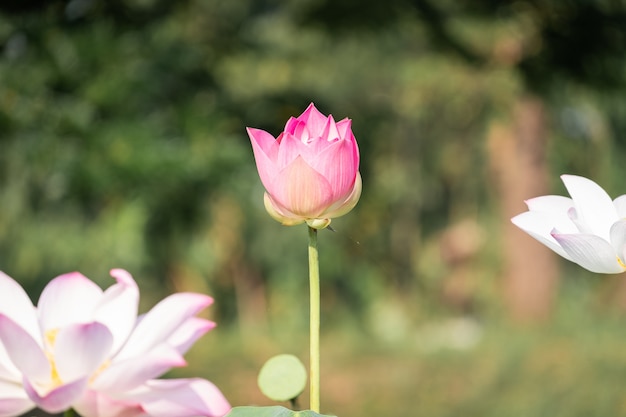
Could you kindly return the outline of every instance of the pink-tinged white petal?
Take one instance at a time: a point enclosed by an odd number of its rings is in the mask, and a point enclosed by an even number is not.
[[[555,252],[570,261],[574,261],[568,253],[564,250],[553,236],[553,231],[559,229],[554,226],[561,221],[563,217],[551,213],[530,211],[519,214],[510,220],[518,227],[540,242],[547,246]]]
[[[39,316],[42,329],[45,332],[49,330],[56,329],[72,323],[89,322],[93,320],[94,307],[98,305],[103,292],[96,284],[78,272],[74,272],[59,276],[51,281],[44,289],[39,299],[38,304]]]
[[[140,356],[166,340],[189,318],[195,315],[213,302],[212,298],[205,295],[194,293],[178,293],[169,296],[161,301],[150,310],[140,321],[131,335],[128,341],[116,356],[117,361],[131,357]]]
[[[0,338],[0,380],[9,381],[21,381],[21,374],[19,370],[15,366],[11,360],[2,343]]]
[[[96,322],[87,324],[76,324],[67,326],[60,329],[57,334],[54,346],[54,359],[59,377],[64,383],[91,376],[99,367],[101,367],[110,354],[113,338],[111,332],[101,323]]]
[[[614,205],[616,208],[617,213],[619,218],[622,219],[626,218],[626,195],[621,195],[614,200]]]
[[[59,413],[70,408],[72,404],[82,396],[87,387],[88,378],[83,378],[73,382],[59,386],[51,390],[46,390],[42,393],[38,392],[41,391],[29,381],[24,379],[24,387],[27,394],[32,401],[41,409],[49,413]]]
[[[27,396],[21,384],[18,384],[0,379],[0,417],[14,417],[25,413],[36,406]]]
[[[274,186],[275,193],[270,193],[273,199],[282,206],[286,208],[291,212],[304,218],[315,218],[322,213],[324,209],[332,204],[333,200],[333,190],[328,180],[322,175],[311,167],[299,156],[295,161],[283,170],[276,179]]]
[[[615,251],[609,242],[596,235],[580,234],[561,234],[555,233],[552,235],[573,261],[591,272],[612,274],[624,272],[624,267],[620,265]]]
[[[73,404],[73,408],[82,416],[95,417],[148,417],[143,409],[139,404],[112,399],[105,395],[94,391],[90,391],[84,395],[79,401]]]
[[[79,400],[71,405],[79,415],[86,417],[148,417],[141,405],[130,400],[122,400],[110,398],[108,395],[92,390],[87,390]]]
[[[165,344],[161,344],[140,356],[120,361],[115,361],[109,366],[105,368],[92,380],[91,387],[97,390],[109,393],[121,393],[133,389],[149,380],[160,376],[169,370],[174,367],[181,367],[186,365],[185,360],[176,349]]]
[[[215,328],[216,324],[211,321],[196,317],[192,317],[187,320],[168,338],[167,343],[178,351],[183,356],[197,340],[209,331]]]
[[[4,315],[0,314],[0,342],[3,344],[7,354],[13,364],[26,378],[39,383],[46,383],[50,381],[52,371],[47,358],[38,342],[25,330],[8,317]]]
[[[194,378],[194,379],[151,380],[135,393],[132,397],[140,402],[148,414],[152,417],[194,417],[198,416],[213,417],[223,417],[230,411],[231,407],[229,403],[217,387],[207,380]]]
[[[41,340],[36,310],[27,294],[21,286],[13,279],[0,270],[0,313],[10,317],[16,323],[30,334],[37,340]]]
[[[613,202],[609,196],[598,184],[586,178],[572,175],[562,175],[561,178],[573,200],[575,204],[577,216],[578,220],[586,225],[592,233],[608,241],[610,228],[614,222],[618,220],[617,211]]]
[[[126,341],[134,328],[136,320],[139,300],[139,290],[132,276],[126,271],[119,269],[113,269],[110,274],[117,280],[117,284],[110,287],[105,291],[103,296],[95,308],[93,319],[105,325],[113,335],[113,344],[111,348],[111,354],[116,353]]]

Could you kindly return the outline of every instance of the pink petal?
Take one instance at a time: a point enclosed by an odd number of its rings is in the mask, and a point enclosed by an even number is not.
[[[94,309],[102,296],[102,290],[93,282],[78,272],[74,272],[60,276],[52,280],[44,289],[39,299],[38,306],[40,321],[42,328],[44,332],[49,330],[56,329],[71,323],[83,323],[92,321]]]
[[[305,122],[308,130],[311,137],[316,138],[321,137],[327,122],[327,117],[317,110],[317,109],[312,102],[306,109],[298,118],[298,120]]]
[[[333,192],[333,200],[343,200],[346,196],[350,194],[354,186],[356,175],[358,171],[358,163],[354,159],[354,152],[353,143],[344,140],[340,140],[333,143],[318,155],[317,159],[310,166],[325,177],[329,183]]]
[[[176,330],[182,324],[189,318],[193,316],[211,304],[214,300],[210,297],[205,295],[193,293],[178,293],[169,296],[161,301],[150,310],[141,320],[137,325],[126,344],[116,356],[116,360],[120,360],[141,355],[168,339]]]
[[[194,379],[151,380],[132,397],[141,402],[142,406],[151,417],[193,417],[197,416],[216,417],[221,417],[227,414],[232,407],[217,387],[207,380],[194,378]]]
[[[307,218],[315,218],[333,203],[333,191],[330,184],[326,178],[310,166],[299,156],[295,161],[283,170],[277,177],[273,188],[274,192],[268,191],[273,199],[289,211],[297,215]]]
[[[278,159],[279,143],[273,136],[263,130],[251,128],[247,128],[248,134],[250,138],[256,163],[257,168],[261,181],[266,189],[270,187],[278,171],[276,163]]]
[[[320,217],[329,219],[343,216],[353,209],[358,202],[360,198],[362,189],[362,182],[361,178],[360,173],[357,172],[356,178],[354,184],[353,189],[349,195],[343,200],[339,200],[321,214]],[[308,222],[311,227],[315,227]],[[324,228],[327,224],[323,226]]]
[[[586,178],[572,175],[562,175],[561,178],[565,185],[575,204],[577,214],[579,221],[585,224],[592,233],[608,241],[610,228],[614,222],[618,220],[616,208],[608,194],[598,185],[594,182]]]
[[[302,129],[298,126],[306,126],[305,122],[301,121],[294,117],[290,117],[286,123],[285,125],[284,132],[289,133],[293,136],[295,134],[297,130]]]
[[[624,268],[619,264],[616,252],[609,242],[595,235],[583,234],[562,234],[554,233],[553,236],[566,252],[573,261],[591,272],[612,274],[623,272]]]
[[[313,138],[309,132],[306,123],[301,121],[297,121],[297,122],[293,127],[293,133],[290,128],[290,130],[285,132],[292,134],[300,143],[306,144],[310,142]]]
[[[168,338],[167,343],[172,346],[183,356],[195,342],[206,333],[215,327],[215,323],[211,321],[195,317],[191,317],[186,321]]]
[[[29,297],[22,287],[13,279],[0,270],[0,314],[5,314],[37,340],[41,342],[41,336],[36,311]]]
[[[29,379],[37,382],[46,383],[50,381],[51,375],[51,369],[50,364],[41,347],[37,342],[30,334],[11,319],[4,315],[0,314],[0,339],[11,361],[19,371]]]
[[[7,381],[0,380],[0,417],[9,417],[21,415],[35,407],[35,405],[27,396],[21,384],[12,383]]]
[[[147,417],[142,407],[135,402],[128,400],[121,400],[110,398],[105,394],[91,390],[87,390],[81,398],[73,404],[73,408],[82,416],[87,417]]]
[[[308,145],[303,143],[296,137],[288,133],[285,133],[279,147],[278,154],[276,161],[276,166],[278,170],[278,175],[280,175],[280,171],[289,165],[304,152],[308,152]],[[265,189],[271,193],[275,190],[273,188]],[[272,183],[272,188],[276,181],[276,176]]]
[[[139,298],[139,290],[132,276],[126,271],[119,269],[115,269],[111,271],[111,275],[116,278],[117,283],[106,290],[95,309],[94,315],[93,319],[105,325],[113,335],[113,345],[110,350],[112,354],[116,353],[126,341],[131,333],[136,323]]]
[[[186,365],[184,358],[172,347],[163,344],[154,348],[138,357],[127,359],[123,361],[115,361],[110,366],[105,369],[93,380],[91,385],[94,389],[111,393],[117,393],[130,390],[140,385],[153,378],[156,378],[174,367],[181,367]]]
[[[24,381],[24,387],[31,400],[36,403],[39,408],[49,413],[58,413],[66,410],[70,408],[73,402],[80,398],[80,397],[87,387],[88,379],[86,378],[82,378],[71,383],[60,386],[48,392],[44,395],[40,395],[36,388],[27,380]]]
[[[113,337],[107,327],[100,323],[95,322],[88,324],[75,324],[61,328],[57,335],[54,347],[54,357],[57,371],[61,380],[65,382],[69,382],[81,378],[91,376],[103,363],[108,356],[110,352],[113,341]]]
[[[334,141],[340,139],[340,134],[336,124],[332,115],[329,115],[327,119],[326,124],[321,135],[322,139],[329,142]]]
[[[345,118],[336,123],[336,126],[339,133],[339,137],[343,139],[350,140],[349,136],[352,135],[351,127],[351,123],[352,123],[351,119]]]

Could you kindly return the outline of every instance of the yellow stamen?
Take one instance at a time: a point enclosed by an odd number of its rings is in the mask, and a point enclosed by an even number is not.
[[[64,384],[60,377],[56,366],[52,352],[46,348],[45,353],[50,365],[51,371],[51,379],[55,388]],[[45,334],[45,339],[49,347],[51,348],[54,346],[59,329],[48,330]]]
[[[93,383],[96,378],[106,369],[108,368],[111,362],[110,360],[106,360],[106,361],[102,363],[99,367],[89,379],[89,383]]]

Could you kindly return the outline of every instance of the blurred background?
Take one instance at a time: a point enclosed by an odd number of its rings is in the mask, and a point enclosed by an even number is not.
[[[234,405],[268,404],[256,386],[256,374],[265,360],[278,353],[294,353],[308,363],[307,227],[282,227],[266,214],[246,126],[262,128],[278,136],[289,116],[298,116],[310,102],[337,120],[349,116],[360,148],[363,195],[356,209],[319,234],[322,282],[322,411],[340,416],[607,416],[626,416],[626,284],[622,276],[598,276],[566,263],[511,225],[509,218],[525,210],[524,199],[544,194],[566,194],[558,175],[568,173],[591,177],[614,197],[625,193],[626,105],[626,4],[619,0],[390,0],[382,1],[332,0],[5,0],[0,3],[0,269],[17,279],[36,301],[43,286],[56,275],[77,269],[105,287],[112,283],[107,270],[119,266],[133,273],[142,290],[142,312],[175,290],[210,293],[216,301],[205,314],[219,323],[188,355],[189,367],[173,372],[172,376],[204,376],[217,383]]]

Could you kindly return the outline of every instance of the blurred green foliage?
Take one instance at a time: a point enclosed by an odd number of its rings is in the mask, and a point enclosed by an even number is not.
[[[361,201],[352,213],[332,223],[337,232],[320,232],[323,307],[329,334],[348,327],[383,344],[403,340],[428,319],[468,314],[486,321],[497,320],[502,310],[499,206],[484,140],[492,122],[510,120],[513,103],[526,94],[537,95],[547,103],[550,131],[549,155],[555,193],[564,194],[557,175],[566,172],[593,177],[614,196],[626,192],[622,182],[626,140],[626,102],[619,93],[625,82],[626,8],[619,2],[596,0],[561,1],[435,1],[211,0],[50,0],[13,1],[0,4],[0,268],[23,284],[33,296],[56,274],[78,269],[105,286],[111,282],[105,272],[114,267],[127,268],[139,282],[146,307],[173,290],[205,291],[217,299],[210,312],[227,334],[236,330],[262,344],[270,336],[287,346],[306,343],[300,331],[306,324],[306,230],[282,227],[267,216],[245,126],[259,127],[277,135],[289,117],[300,114],[312,100],[322,112],[351,118],[360,149],[364,187]],[[460,237],[473,243],[468,294],[461,305],[445,296],[451,267],[442,247],[442,235],[456,224],[469,224]],[[562,296],[577,300],[590,294],[600,297],[612,285],[568,265]],[[607,406],[611,411],[514,414],[501,409],[498,415],[618,415],[624,406]],[[486,415],[486,404],[463,397],[474,415]],[[442,406],[420,415],[458,415]],[[500,383],[491,379],[474,389],[496,390]],[[518,365],[505,366],[507,379],[518,373]],[[411,362],[411,352],[399,356]],[[407,391],[412,380],[403,379]]]

